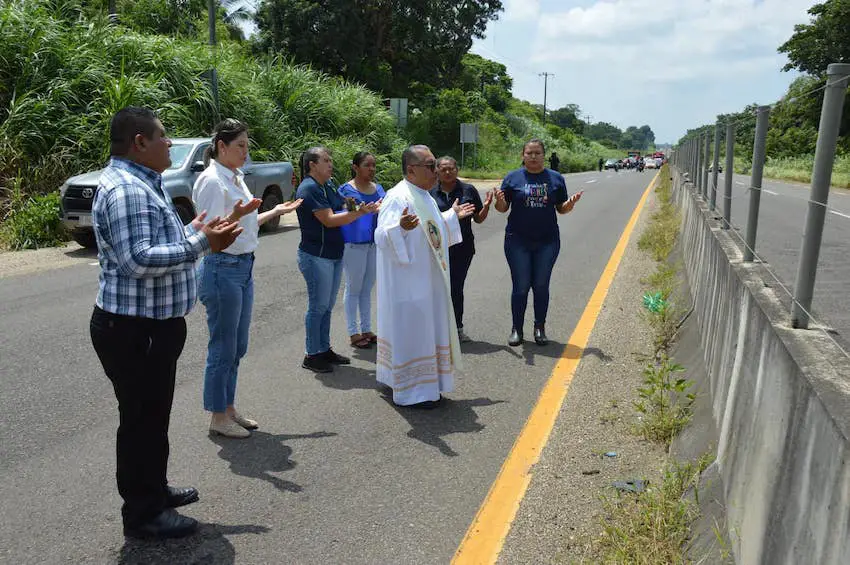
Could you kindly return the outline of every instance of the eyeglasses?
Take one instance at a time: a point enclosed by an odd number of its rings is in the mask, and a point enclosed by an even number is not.
[[[410,165],[412,166],[417,167],[424,167],[428,169],[432,172],[436,170],[436,162],[428,162],[424,163],[420,163]]]

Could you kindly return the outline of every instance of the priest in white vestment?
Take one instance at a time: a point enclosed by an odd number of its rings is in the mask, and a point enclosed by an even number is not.
[[[442,392],[452,392],[454,372],[461,368],[461,354],[450,291],[448,247],[462,241],[459,220],[474,214],[474,204],[455,204],[442,214],[428,191],[436,184],[435,157],[425,145],[414,145],[405,150],[402,156],[402,168],[405,178],[388,192],[380,209],[375,237],[377,248],[377,313],[378,323],[377,380],[392,389],[394,404],[404,406],[434,407],[440,400]]]

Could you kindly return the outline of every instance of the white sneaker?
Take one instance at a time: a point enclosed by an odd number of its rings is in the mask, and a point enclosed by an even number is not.
[[[472,339],[466,334],[465,333],[461,327],[459,330],[458,328],[458,334],[459,342],[462,343],[467,343],[472,341]]]

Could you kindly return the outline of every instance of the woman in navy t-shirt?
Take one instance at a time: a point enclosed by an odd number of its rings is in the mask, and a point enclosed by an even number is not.
[[[376,249],[374,235],[377,224],[377,215],[367,215],[341,227],[345,248],[343,256],[343,269],[345,274],[344,307],[351,345],[358,348],[367,348],[377,342],[377,337],[371,330],[371,295],[376,279]],[[376,170],[376,161],[374,155],[368,152],[360,151],[353,157],[352,164],[354,178],[340,187],[338,191],[340,196],[357,206],[365,203],[380,202],[385,195],[384,187],[374,181]]]
[[[341,227],[368,215],[377,213],[379,206],[377,202],[364,205],[355,211],[346,211],[343,199],[329,183],[333,173],[332,157],[326,148],[317,146],[309,149],[302,154],[300,162],[303,180],[297,190],[296,197],[304,201],[297,211],[301,235],[301,240],[297,254],[299,268],[306,281],[308,298],[307,311],[305,317],[306,349],[302,367],[318,373],[325,373],[333,370],[333,365],[350,364],[350,359],[334,352],[330,346],[330,328],[331,314],[341,281],[344,244]]]
[[[511,299],[513,326],[509,341],[510,346],[520,345],[523,341],[523,328],[529,290],[534,291],[534,340],[539,345],[545,345],[548,341],[545,332],[545,322],[549,301],[549,286],[552,270],[560,250],[560,237],[556,213],[565,214],[571,211],[583,193],[568,197],[565,181],[560,173],[544,167],[545,151],[543,141],[533,138],[525,144],[523,150],[523,167],[507,174],[496,194],[495,208],[502,213],[511,210],[507,223],[504,246],[505,254],[510,268],[513,285]]]

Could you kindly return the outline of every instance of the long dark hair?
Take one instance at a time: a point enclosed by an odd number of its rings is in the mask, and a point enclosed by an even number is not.
[[[207,166],[211,159],[216,159],[218,156],[218,142],[223,141],[227,146],[243,133],[248,131],[247,125],[233,118],[227,118],[218,123],[215,127],[211,145],[204,151],[204,162]]]
[[[370,156],[374,157],[373,153],[366,151],[359,151],[353,156],[352,161],[352,174],[355,175],[354,166],[361,167],[366,158]]]
[[[315,146],[309,148],[302,153],[299,163],[302,181],[310,174],[309,163],[318,163],[323,152],[329,154],[331,153],[325,146]]]

